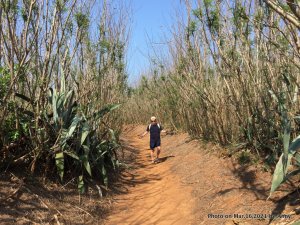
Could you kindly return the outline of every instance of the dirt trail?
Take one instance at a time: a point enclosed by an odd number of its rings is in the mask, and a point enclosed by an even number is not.
[[[129,147],[133,151],[135,151],[135,161],[126,175],[126,179],[129,183],[129,189],[127,194],[116,196],[116,205],[113,214],[109,216],[106,224],[187,224],[191,224],[193,218],[192,211],[193,199],[191,195],[191,188],[185,187],[181,185],[179,177],[170,170],[170,162],[176,159],[170,155],[162,154],[164,162],[157,164],[151,164],[148,146],[148,138],[140,139],[136,136],[142,132],[139,130],[129,132],[132,134],[124,136],[124,142],[129,143]]]
[[[287,196],[283,198],[282,193],[267,201],[271,179],[271,174],[260,170],[253,166],[239,166],[230,158],[223,159],[215,155],[222,150],[212,145],[204,144],[197,141],[192,141],[185,134],[162,137],[162,154],[163,162],[155,165],[150,164],[148,138],[140,139],[136,136],[144,131],[144,127],[138,128],[127,128],[122,138],[127,147],[127,152],[132,160],[127,162],[130,166],[123,175],[123,183],[119,192],[115,197],[114,209],[105,221],[105,225],[120,224],[180,224],[224,224],[228,225],[239,224],[289,224],[299,218],[295,212],[295,208],[299,203],[299,195]],[[281,218],[274,220],[267,218],[256,218],[246,219],[241,217],[248,215],[254,217],[268,216],[272,214],[287,216],[291,219]],[[209,218],[210,213],[214,218]]]

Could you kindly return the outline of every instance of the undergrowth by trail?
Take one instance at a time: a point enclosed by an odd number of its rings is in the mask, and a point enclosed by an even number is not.
[[[148,74],[142,76],[138,85],[130,90],[130,96],[127,103],[124,107],[124,117],[129,121],[140,123],[145,123],[151,115],[156,115],[162,123],[167,124],[175,130],[183,130],[192,136],[233,148],[241,153],[241,160],[247,160],[247,155],[253,155],[261,160],[267,167],[274,166],[278,161],[272,186],[272,193],[282,183],[299,172],[299,158],[298,154],[300,138],[300,93],[299,34],[299,13],[293,9],[300,5],[294,1],[249,1],[241,0],[229,1],[206,0],[195,3],[186,0],[186,21],[182,22],[180,17],[173,27],[167,52],[152,60],[152,66]],[[292,19],[286,19],[287,13]]]
[[[150,67],[145,69],[138,84],[134,87],[129,85],[127,62],[131,16],[132,12],[126,0],[106,1],[84,0],[80,1],[62,0],[50,1],[22,0],[0,1],[0,173],[9,173],[18,168],[34,177],[43,177],[45,181],[53,180],[64,188],[70,178],[74,180],[76,190],[81,194],[87,193],[87,186],[96,184],[99,193],[106,190],[121,164],[118,155],[121,151],[119,137],[124,124],[146,124],[150,117],[154,115],[173,132],[185,131],[193,138],[216,143],[229,148],[239,156],[241,164],[255,159],[270,168],[276,165],[270,192],[275,192],[281,185],[299,173],[300,159],[300,88],[299,1],[293,0],[244,0],[222,1],[218,0],[180,1],[182,5],[181,12],[174,18],[165,42],[166,51],[153,48],[154,56],[150,56]]]

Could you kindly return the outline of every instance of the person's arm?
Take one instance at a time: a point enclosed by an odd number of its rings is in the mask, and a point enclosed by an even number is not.
[[[163,129],[162,128],[161,133],[167,134],[167,131]]]
[[[148,132],[149,131],[146,131],[138,137],[143,138]]]
[[[160,131],[161,133],[165,133],[166,135],[167,131],[162,127],[164,126],[160,125]]]
[[[149,125],[146,129],[146,130],[143,134],[139,135],[140,138],[144,137],[150,130],[149,129]]]

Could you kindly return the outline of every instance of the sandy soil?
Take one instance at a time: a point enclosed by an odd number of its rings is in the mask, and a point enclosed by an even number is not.
[[[0,174],[0,224],[77,224],[134,225],[155,224],[159,225],[218,224],[232,225],[237,224],[243,225],[250,224],[291,224],[295,221],[300,219],[300,194],[296,191],[290,192],[297,189],[296,182],[283,186],[267,202],[272,178],[270,172],[263,172],[260,166],[239,165],[232,157],[226,157],[226,151],[218,146],[190,139],[187,134],[167,135],[162,137],[162,162],[155,164],[150,163],[149,136],[139,140],[138,135],[144,131],[145,127],[137,127],[129,126],[123,131],[122,140],[124,147],[123,157],[127,168],[122,170],[118,178],[112,184],[111,189],[105,198],[99,198],[97,191],[91,187],[84,196],[79,196],[76,187],[70,188],[72,182],[75,186],[77,181],[71,181],[63,186],[50,182],[43,183],[43,181],[29,176],[24,176],[21,171],[12,171]],[[270,215],[278,215],[285,218],[269,219]]]
[[[127,186],[127,190],[121,194],[115,196],[114,209],[107,218],[105,224],[203,224],[291,224],[298,219],[297,206],[299,202],[299,194],[286,195],[285,189],[276,193],[271,199],[267,201],[271,180],[271,174],[253,166],[240,166],[231,158],[220,158],[223,150],[211,144],[206,144],[191,140],[186,134],[167,136],[162,137],[162,154],[163,162],[154,165],[150,163],[148,138],[139,139],[137,135],[143,132],[144,127],[129,127],[124,131],[123,142],[127,144],[127,148],[132,155],[131,167],[123,176],[124,182]],[[285,218],[269,219],[273,215],[280,215]]]
[[[134,161],[130,163],[131,167],[123,178],[128,181],[128,190],[126,194],[119,195],[115,197],[115,209],[111,215],[107,218],[106,224],[191,224],[193,220],[192,206],[195,204],[192,197],[192,188],[181,183],[179,177],[174,173],[170,169],[171,162],[176,160],[173,155],[163,154],[161,159],[163,162],[156,164],[151,164],[150,155],[148,148],[148,142],[146,137],[141,140],[136,136],[141,133],[141,129],[129,131],[129,135],[125,135],[123,141],[131,151],[135,153]]]

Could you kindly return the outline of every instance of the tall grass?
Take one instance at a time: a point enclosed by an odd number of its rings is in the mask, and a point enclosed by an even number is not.
[[[125,68],[125,58],[128,34],[126,7],[111,2],[58,0],[59,1],[10,1],[0,0],[0,123],[0,168],[6,170],[21,164],[33,174],[37,172],[46,177],[56,176],[62,179],[77,177],[79,183],[80,191],[83,191],[83,183],[88,181],[95,177],[101,178],[103,183],[107,184],[107,170],[115,168],[118,164],[116,151],[118,147],[118,134],[122,125],[117,111],[109,113],[123,102],[123,98],[127,85],[127,76]],[[55,171],[57,175],[51,172]]]
[[[274,161],[279,155],[283,146],[282,138],[284,133],[284,124],[282,120],[282,113],[286,113],[291,123],[291,136],[295,137],[299,131],[299,115],[300,111],[299,96],[299,53],[297,27],[285,20],[266,5],[257,1],[199,1],[193,9],[187,1],[186,6],[187,17],[184,25],[180,19],[172,32],[173,36],[169,49],[169,56],[152,68],[153,76],[149,78],[143,77],[138,87],[133,89],[126,108],[128,120],[143,123],[154,113],[164,122],[177,129],[179,128],[189,132],[193,137],[199,137],[225,145],[236,145],[248,148],[268,161]]]

